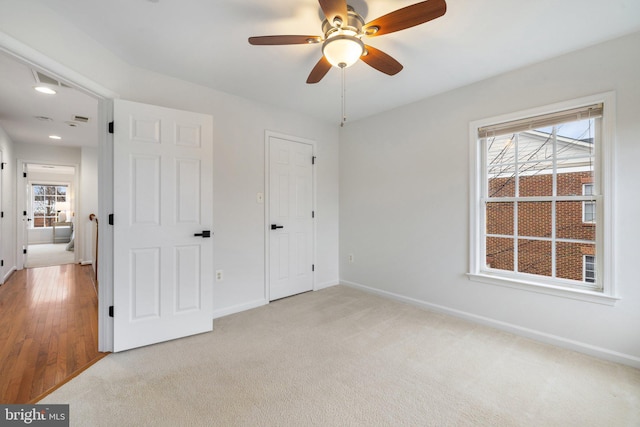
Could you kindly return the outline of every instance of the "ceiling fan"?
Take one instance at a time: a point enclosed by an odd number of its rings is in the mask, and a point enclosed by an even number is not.
[[[403,66],[389,55],[377,49],[367,45],[361,40],[365,37],[374,37],[406,29],[435,19],[445,14],[446,10],[445,0],[428,0],[402,8],[378,18],[365,24],[363,18],[344,0],[319,0],[320,6],[326,18],[322,21],[322,30],[325,36],[293,35],[280,35],[251,37],[247,40],[253,45],[271,45],[316,44],[322,42],[322,57],[312,70],[306,82],[310,84],[317,83],[325,76],[332,66],[343,68],[349,67],[360,59],[375,69],[389,75],[394,75],[401,71]]]

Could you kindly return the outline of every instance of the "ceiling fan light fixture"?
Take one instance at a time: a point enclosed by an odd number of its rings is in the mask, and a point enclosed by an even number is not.
[[[376,26],[369,26],[364,30],[364,34],[368,36],[372,36],[376,34],[380,29],[380,27]]]
[[[337,67],[342,68],[350,67],[352,65],[361,57],[365,50],[363,42],[356,36],[345,34],[336,34],[328,38],[323,44],[322,51],[328,62]]]

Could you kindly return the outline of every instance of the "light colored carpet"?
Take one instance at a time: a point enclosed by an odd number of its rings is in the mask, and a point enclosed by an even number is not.
[[[601,360],[386,299],[342,286],[338,286],[277,301],[267,306],[214,320],[214,332],[116,354],[111,354],[39,403],[70,403],[71,426],[503,426],[640,426],[640,370]]]
[[[70,264],[75,262],[74,251],[66,251],[67,243],[59,243],[55,244],[44,244],[28,245],[27,258],[25,265],[26,268],[43,267],[57,265]]]

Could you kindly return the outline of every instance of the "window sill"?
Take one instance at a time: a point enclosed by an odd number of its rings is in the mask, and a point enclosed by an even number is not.
[[[620,298],[599,292],[555,286],[502,277],[488,274],[468,273],[467,275],[470,280],[483,283],[495,285],[555,296],[578,300],[588,302],[613,306]]]

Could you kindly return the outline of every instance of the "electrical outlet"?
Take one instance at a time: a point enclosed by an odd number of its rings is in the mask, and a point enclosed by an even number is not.
[[[354,256],[353,254],[349,254],[348,257],[348,261],[350,264],[354,263]]]
[[[224,277],[223,270],[216,270],[216,281],[222,281]]]

